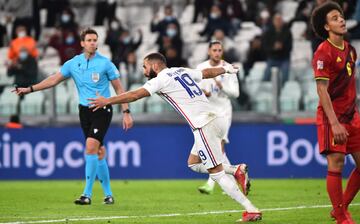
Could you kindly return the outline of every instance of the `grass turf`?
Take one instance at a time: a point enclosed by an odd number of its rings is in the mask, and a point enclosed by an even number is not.
[[[95,184],[91,206],[78,206],[73,204],[73,200],[79,196],[85,184],[81,181],[0,181],[0,223],[13,222],[36,223],[47,220],[52,223],[174,223],[178,224],[185,223],[233,223],[241,217],[242,207],[228,197],[217,187],[212,195],[202,195],[197,191],[197,187],[205,182],[202,180],[112,180],[112,188],[116,203],[112,205],[102,205],[103,195],[99,182]],[[269,224],[303,224],[336,223],[329,218],[330,205],[325,186],[325,180],[321,179],[257,179],[252,181],[252,186],[249,198],[256,206],[263,210],[263,220],[258,223]],[[353,200],[354,206],[349,207],[354,219],[360,224],[360,195]]]

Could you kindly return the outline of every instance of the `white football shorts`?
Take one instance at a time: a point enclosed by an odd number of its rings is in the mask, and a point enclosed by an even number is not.
[[[207,169],[212,168],[224,162],[224,158],[221,147],[221,140],[223,139],[226,132],[226,127],[223,125],[227,122],[225,117],[218,117],[207,124],[201,128],[196,129],[193,131],[194,137],[194,144],[191,151],[191,154],[199,156],[203,164]]]

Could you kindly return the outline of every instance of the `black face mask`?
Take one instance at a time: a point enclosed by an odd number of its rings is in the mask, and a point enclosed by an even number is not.
[[[156,77],[157,76],[157,72],[156,74],[155,72],[151,67],[149,74],[148,80],[152,80],[151,79]]]

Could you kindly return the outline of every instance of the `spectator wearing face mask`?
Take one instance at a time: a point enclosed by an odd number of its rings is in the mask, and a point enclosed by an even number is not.
[[[72,58],[76,55],[81,53],[82,49],[80,43],[80,37],[78,33],[71,30],[66,30],[58,29],[50,38],[48,44],[44,49],[43,54],[45,54],[47,46],[50,46],[54,48],[57,51],[60,58],[60,65],[62,65],[68,60]]]
[[[27,48],[23,47],[19,50],[19,54],[17,60],[8,67],[8,71],[7,72],[8,76],[15,76],[14,84],[15,84],[19,87],[27,87],[37,82],[38,68],[37,59],[29,52]]]
[[[113,19],[108,21],[108,25],[105,40],[105,44],[108,45],[111,53],[111,59],[113,63],[117,66],[118,66],[118,62],[114,59],[119,56],[117,56],[118,48],[119,48],[120,38],[119,38],[124,30],[120,20],[116,18]]]
[[[25,26],[18,26],[16,29],[16,38],[11,41],[8,52],[8,58],[10,66],[13,64],[17,63],[17,62],[19,58],[21,49],[26,49],[28,53],[31,57],[36,58],[38,57],[38,51],[36,47],[36,41],[30,36],[27,33]]]
[[[20,48],[16,59],[11,62],[12,63],[8,64],[7,75],[9,77],[13,76],[15,77],[14,81],[14,85],[16,85],[16,87],[28,87],[37,82],[38,72],[38,66],[36,57],[32,55],[34,54],[25,46],[20,47]],[[21,114],[21,107],[20,105],[25,96],[20,96],[20,100],[18,101],[17,108],[17,114]]]
[[[112,51],[112,61],[118,69],[121,62],[126,62],[127,55],[131,52],[136,51],[141,44],[142,42],[143,34],[142,36],[142,32],[139,28],[138,32],[139,36],[138,36],[137,40],[131,36],[129,31],[128,30],[124,30],[116,40],[114,40],[114,44],[113,42],[114,48]]]
[[[69,8],[64,8],[64,9],[60,15],[60,17],[57,22],[57,27],[60,27],[60,29],[65,30],[72,30],[76,32],[78,32],[78,25],[75,20],[75,15],[71,8],[67,7]]]
[[[69,0],[45,0],[47,1],[42,1],[42,8],[43,8],[47,11],[46,16],[46,22],[45,26],[48,27],[54,27],[56,24],[57,20],[60,16],[62,12],[64,9],[69,7],[70,5]]]
[[[158,43],[162,37],[166,35],[167,35],[167,28],[169,24],[175,24],[177,32],[180,34],[181,28],[180,30],[180,25],[176,17],[174,16],[172,6],[170,5],[166,5],[164,8],[164,18],[161,20],[159,20],[159,18],[157,14],[156,13],[151,23],[151,32],[158,32],[159,34],[157,41]]]
[[[159,47],[159,52],[165,55],[166,55],[166,50],[171,47],[175,48],[178,55],[181,56],[182,54],[183,45],[183,41],[182,39],[175,23],[169,23],[166,29],[166,34],[160,39],[158,43]]]
[[[211,8],[210,14],[208,20],[208,21],[203,31],[201,32],[200,33],[201,36],[205,36],[207,41],[211,41],[210,40],[216,30],[222,30],[227,37],[229,34],[230,27],[230,22],[223,17],[222,12],[219,6],[217,5],[213,5]]]

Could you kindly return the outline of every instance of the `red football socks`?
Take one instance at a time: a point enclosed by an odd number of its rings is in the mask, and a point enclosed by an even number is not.
[[[345,207],[346,210],[347,208],[353,199],[356,195],[360,188],[360,170],[356,168],[354,168],[354,169],[350,175],[350,176],[347,183],[346,189],[343,195],[343,204]]]
[[[342,181],[342,177],[340,172],[338,172],[328,171],[327,178],[327,191],[334,209],[334,214],[336,217],[337,221],[347,220],[346,219],[346,217],[344,213],[343,206],[343,202]]]

